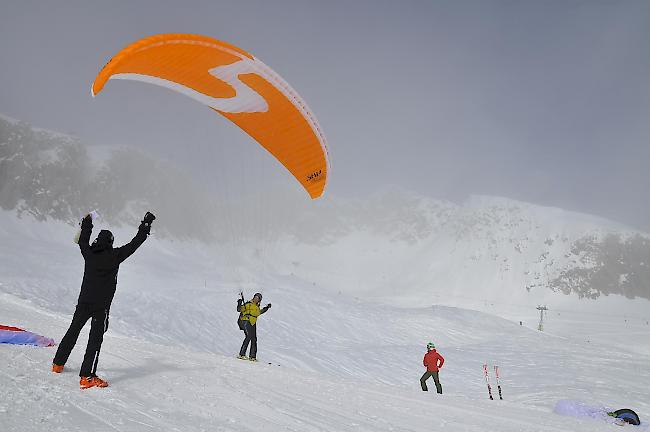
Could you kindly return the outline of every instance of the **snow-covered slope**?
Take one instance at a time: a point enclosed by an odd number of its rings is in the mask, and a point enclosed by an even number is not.
[[[600,299],[609,295],[650,299],[650,237],[610,221],[587,215],[495,197],[473,197],[462,205],[434,200],[401,191],[391,191],[363,200],[336,200],[303,207],[293,212],[300,215],[300,222],[290,221],[291,239],[278,242],[279,252],[270,257],[276,269],[282,269],[323,286],[335,285],[362,296],[396,298],[417,304],[423,297],[430,301],[466,306],[484,302],[518,305],[552,302],[556,305],[579,298]]]
[[[86,339],[81,338],[69,362],[68,372],[57,376],[48,371],[54,350],[0,345],[0,361],[6,365],[0,373],[0,418],[9,430],[33,431],[40,430],[269,430],[415,430],[588,431],[609,430],[613,426],[601,421],[556,416],[552,411],[558,399],[574,399],[611,408],[631,407],[644,418],[650,416],[649,394],[650,334],[644,300],[626,300],[628,306],[638,306],[637,314],[627,314],[627,310],[551,309],[544,333],[536,331],[535,308],[508,321],[491,314],[447,306],[434,306],[424,296],[419,305],[402,306],[366,297],[356,297],[335,277],[316,282],[285,269],[251,276],[224,267],[223,252],[207,245],[160,239],[154,235],[122,267],[99,370],[113,385],[105,390],[78,391],[76,376]],[[83,267],[77,246],[72,243],[73,229],[64,223],[34,221],[0,212],[0,321],[60,339],[68,325],[78,293]],[[236,327],[235,299],[242,286],[248,295],[260,289],[274,308],[259,321],[259,365],[233,359],[243,337]],[[433,339],[447,360],[442,373],[443,397],[418,390],[424,343]],[[484,361],[501,366],[505,402],[489,402],[481,367]],[[115,230],[117,244],[127,241],[133,233],[128,227]],[[483,308],[499,308],[503,317],[520,311],[496,303]]]
[[[0,360],[4,365],[0,373],[0,417],[4,430],[28,432],[45,430],[58,431],[240,431],[481,431],[610,431],[612,426],[603,421],[560,417],[545,409],[526,406],[515,399],[518,391],[513,377],[504,380],[506,401],[491,401],[456,393],[451,389],[463,386],[446,384],[448,394],[441,398],[434,393],[423,393],[414,386],[397,386],[352,376],[345,378],[261,363],[253,364],[224,356],[192,352],[135,340],[108,332],[102,355],[102,370],[112,385],[106,389],[78,390],[76,371],[80,360],[78,351],[69,361],[67,370],[61,375],[52,374],[48,369],[53,349],[11,346],[0,346]],[[6,295],[0,295],[0,315],[5,319],[22,322],[38,332],[65,332],[67,319],[53,314],[47,314]],[[470,388],[483,392],[481,377],[478,373]],[[451,359],[443,382],[450,383],[454,367]],[[372,347],[372,353],[381,354],[382,341]],[[390,366],[379,376],[390,375]],[[551,375],[546,381],[555,382]],[[543,394],[543,386],[537,392]]]

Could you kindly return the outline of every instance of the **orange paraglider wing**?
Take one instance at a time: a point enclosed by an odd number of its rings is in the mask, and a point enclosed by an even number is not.
[[[315,117],[297,92],[274,71],[252,55],[232,45],[205,36],[185,34],[164,34],[144,38],[119,51],[102,69],[92,85],[92,96],[97,95],[109,79],[124,79],[142,81],[166,87],[189,96],[213,109],[241,128],[267,150],[292,173],[313,199],[321,196],[327,182],[329,163],[325,138]]]

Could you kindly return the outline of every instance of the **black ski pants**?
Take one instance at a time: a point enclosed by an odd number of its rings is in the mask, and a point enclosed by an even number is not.
[[[436,372],[426,371],[423,375],[420,380],[421,386],[423,391],[428,391],[427,385],[426,384],[426,380],[431,377],[433,377],[436,388],[438,394],[442,394],[442,387],[439,380],[439,374],[436,370]]]
[[[240,350],[240,356],[245,356],[249,344],[250,342],[250,358],[256,358],[257,348],[257,344],[256,325],[252,324],[248,321],[243,321],[243,329],[245,337]]]
[[[96,373],[97,365],[104,334],[108,330],[109,308],[96,306],[91,304],[83,303],[79,303],[76,308],[72,321],[69,328],[60,343],[53,361],[54,364],[61,365],[65,365],[82,329],[88,320],[91,319],[91,325],[88,343],[80,371],[79,376],[83,377],[94,376]]]

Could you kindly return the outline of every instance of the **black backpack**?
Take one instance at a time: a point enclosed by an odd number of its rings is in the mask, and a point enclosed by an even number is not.
[[[237,323],[240,330],[244,331],[244,324],[242,319],[243,315],[242,308],[243,310],[243,306],[251,302],[246,302],[240,305],[238,302],[237,310],[239,313]]]

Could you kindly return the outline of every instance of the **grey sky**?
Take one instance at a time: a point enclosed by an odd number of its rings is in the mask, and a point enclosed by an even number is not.
[[[126,144],[154,151],[162,157],[204,171],[213,164],[196,153],[221,142],[251,147],[245,134],[195,101],[143,83],[113,82],[95,99],[90,98],[90,84],[105,62],[121,48],[139,38],[158,33],[197,33],[230,42],[256,55],[283,76],[303,96],[318,117],[328,139],[333,167],[328,193],[359,197],[392,183],[432,197],[461,201],[469,194],[497,195],[597,214],[650,231],[650,1],[642,1],[231,1],[92,2],[88,1],[2,1],[0,23],[0,112],[45,128],[74,133],[87,142],[107,145]]]

